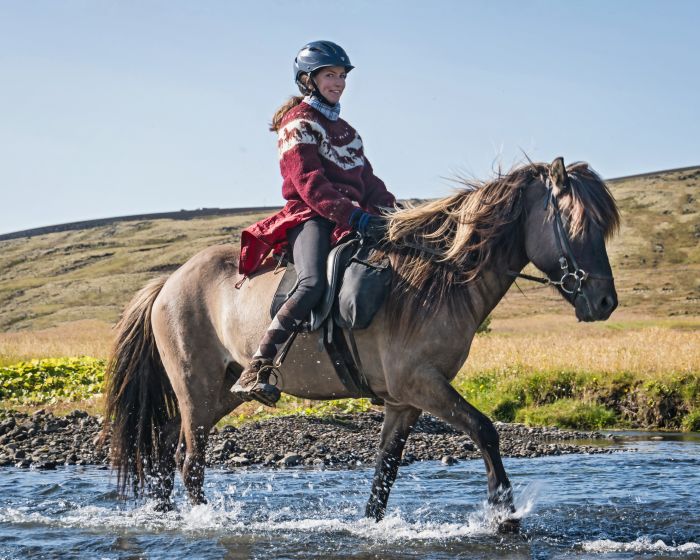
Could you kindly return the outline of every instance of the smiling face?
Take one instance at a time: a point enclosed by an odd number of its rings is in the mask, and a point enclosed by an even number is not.
[[[314,74],[313,79],[317,87],[320,94],[332,105],[337,104],[345,88],[347,74],[345,68],[340,66],[326,67],[320,69]]]

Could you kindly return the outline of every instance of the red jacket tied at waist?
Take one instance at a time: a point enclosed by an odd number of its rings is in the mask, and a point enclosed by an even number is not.
[[[377,213],[377,206],[393,206],[396,200],[380,179],[374,175],[371,164],[364,155],[362,140],[356,131],[344,120],[331,121],[315,109],[302,102],[284,116],[278,132],[278,149],[283,180],[282,193],[287,203],[281,211],[246,228],[242,233],[239,272],[245,275],[254,273],[271,251],[280,252],[287,242],[287,231],[312,217],[321,216],[337,223],[332,235],[333,244],[350,232],[349,219],[354,209],[359,207],[368,212]]]

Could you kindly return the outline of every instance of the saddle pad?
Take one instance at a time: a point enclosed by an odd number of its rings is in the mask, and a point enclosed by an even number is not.
[[[335,298],[339,285],[342,281],[342,276],[347,264],[354,252],[358,241],[355,237],[336,246],[330,251],[327,261],[327,282],[326,289],[320,303],[312,310],[309,320],[309,331],[318,330],[332,311]],[[292,263],[289,262],[273,299],[270,311],[271,318],[273,318],[284,303],[294,292],[298,284],[296,271]]]

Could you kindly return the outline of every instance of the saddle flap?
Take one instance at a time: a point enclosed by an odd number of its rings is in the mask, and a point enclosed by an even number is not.
[[[327,283],[325,291],[321,300],[311,313],[309,320],[309,330],[314,331],[320,328],[332,311],[336,294],[339,286],[342,281],[342,274],[348,262],[354,253],[359,240],[353,237],[333,248],[328,255],[326,271]],[[281,279],[271,305],[270,314],[272,319],[287,299],[293,294],[298,284],[297,273],[292,263],[288,263],[284,274]]]
[[[357,241],[356,238],[333,248],[330,252],[327,261],[327,285],[322,299],[318,306],[312,311],[310,321],[310,330],[315,331],[321,327],[332,310],[339,285],[342,281],[342,276],[348,262],[354,253]]]

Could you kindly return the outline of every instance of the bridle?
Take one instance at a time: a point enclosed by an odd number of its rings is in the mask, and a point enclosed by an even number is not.
[[[574,301],[580,294],[591,312],[591,306],[589,300],[582,288],[585,281],[591,279],[612,280],[612,276],[594,275],[587,272],[580,267],[575,257],[557,200],[551,179],[547,178],[545,185],[547,190],[545,195],[544,208],[545,212],[551,205],[553,216],[554,237],[560,256],[558,260],[562,274],[561,278],[557,281],[546,277],[540,277],[512,271],[507,271],[510,276],[540,283],[540,284],[556,286],[566,293],[574,296]]]

